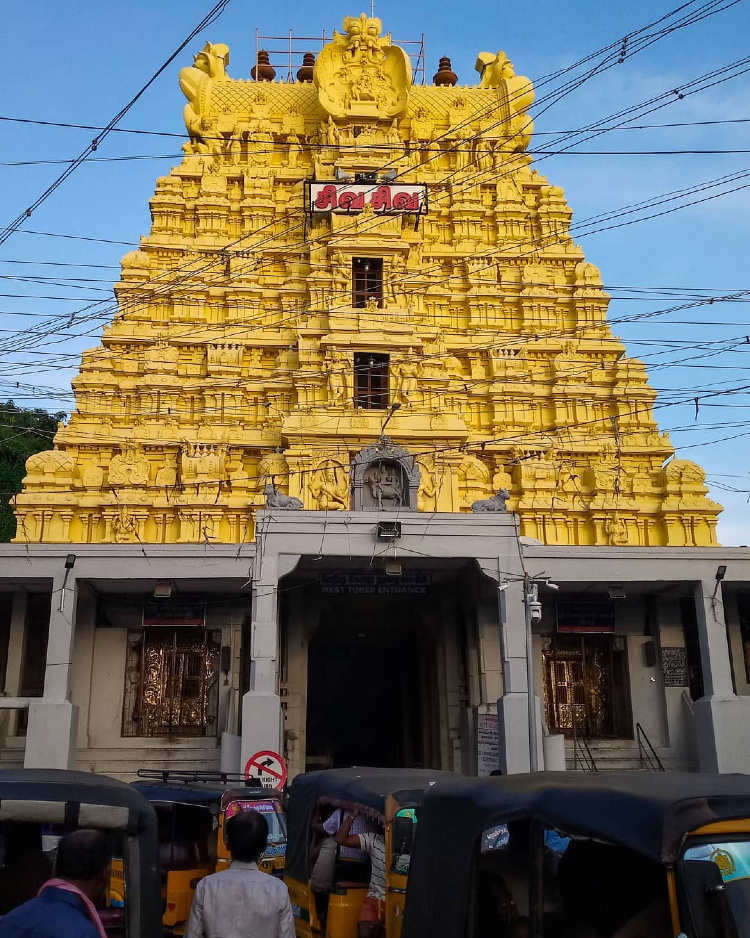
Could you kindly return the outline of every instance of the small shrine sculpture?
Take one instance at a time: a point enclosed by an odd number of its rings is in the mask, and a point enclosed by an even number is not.
[[[378,443],[362,449],[355,457],[352,464],[353,507],[355,511],[368,510],[378,511],[402,509],[417,510],[421,473],[415,459],[409,452],[385,438]]]
[[[273,484],[268,484],[264,487],[265,505],[266,509],[301,510],[303,506],[302,501],[295,497],[286,495],[278,491]]]

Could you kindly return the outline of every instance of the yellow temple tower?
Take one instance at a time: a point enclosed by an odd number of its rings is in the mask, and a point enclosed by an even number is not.
[[[229,48],[210,42],[180,74],[189,140],[182,163],[156,182],[150,233],[122,261],[117,313],[98,347],[84,352],[70,421],[57,432],[53,450],[32,456],[16,506],[18,543],[240,543],[254,539],[254,514],[269,493],[299,499],[303,509],[357,509],[356,455],[370,448],[409,461],[416,495],[402,506],[428,513],[465,511],[505,489],[523,535],[560,545],[714,545],[719,505],[707,499],[704,472],[692,462],[676,459],[668,437],[657,429],[645,368],[610,331],[601,276],[568,234],[572,213],[561,190],[533,169],[530,155],[532,86],[502,53],[478,55],[479,84],[461,87],[445,58],[431,85],[414,83],[411,59],[383,33],[378,18],[350,17],[316,58],[308,54],[294,81],[278,81],[266,54],[259,53],[252,81],[228,77]]]

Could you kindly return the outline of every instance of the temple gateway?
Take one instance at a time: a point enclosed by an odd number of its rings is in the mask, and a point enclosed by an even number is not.
[[[562,190],[537,172],[530,156],[532,87],[503,53],[478,51],[475,76],[461,85],[446,56],[430,81],[421,42],[395,42],[376,17],[347,16],[332,38],[259,48],[250,78],[232,74],[229,45],[207,42],[179,72],[187,136],[182,162],[155,183],[151,231],[122,259],[117,312],[73,380],[76,406],[50,450],[31,457],[16,505],[16,542],[0,548],[0,657],[5,689],[0,765],[73,766],[131,778],[140,766],[240,770],[256,750],[280,751],[293,774],[309,768],[359,764],[430,766],[471,773],[582,766],[581,739],[595,767],[750,770],[750,551],[717,547],[717,513],[700,466],[679,458],[654,417],[655,396],[642,362],[629,357],[607,323],[608,296],[599,271],[570,236],[571,211]],[[538,601],[528,635],[524,610]]]

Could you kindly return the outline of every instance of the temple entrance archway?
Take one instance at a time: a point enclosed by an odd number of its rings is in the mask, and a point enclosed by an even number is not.
[[[399,766],[430,766],[438,762],[435,717],[437,713],[437,678],[435,666],[435,642],[428,626],[403,603],[374,602],[366,597],[346,597],[336,603],[331,611],[324,614],[308,645],[308,670],[306,744],[307,769],[356,765]]]

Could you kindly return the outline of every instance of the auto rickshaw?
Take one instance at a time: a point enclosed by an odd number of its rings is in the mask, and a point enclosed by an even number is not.
[[[436,770],[389,769],[356,767],[312,772],[297,776],[291,787],[287,812],[288,840],[284,881],[289,889],[295,923],[295,933],[298,938],[356,938],[359,909],[368,889],[370,863],[342,860],[337,853],[330,892],[323,893],[313,891],[311,851],[315,819],[321,809],[356,809],[375,824],[384,826],[386,861],[386,938],[399,938],[415,822],[415,809],[429,787],[442,779],[455,778],[455,774]]]
[[[158,822],[161,883],[164,928],[173,934],[181,934],[185,931],[196,886],[200,878],[226,868],[231,860],[225,838],[225,821],[241,810],[252,808],[264,814],[269,824],[269,846],[258,867],[268,873],[282,875],[286,845],[286,824],[279,792],[259,786],[237,774],[160,770],[140,770],[133,786],[154,806]],[[114,860],[111,885],[112,903],[117,904],[119,897],[117,886],[122,866]]]
[[[122,907],[113,919],[104,909],[99,915],[109,935],[125,938],[162,938],[161,901],[159,892],[157,821],[153,806],[130,786],[114,779],[90,773],[56,770],[17,769],[0,771],[0,917],[35,896],[43,882],[51,876],[57,842],[63,834],[81,828],[98,829],[108,833],[120,860]]]
[[[520,935],[539,938],[585,935],[605,938],[636,935],[694,938],[741,938],[750,934],[750,776],[634,772],[597,774],[545,773],[442,782],[427,792],[418,810],[419,820],[410,869],[402,938],[502,938]],[[508,825],[507,845],[487,847],[487,834],[501,825]],[[555,854],[545,844],[545,834],[551,830],[570,839]]]

